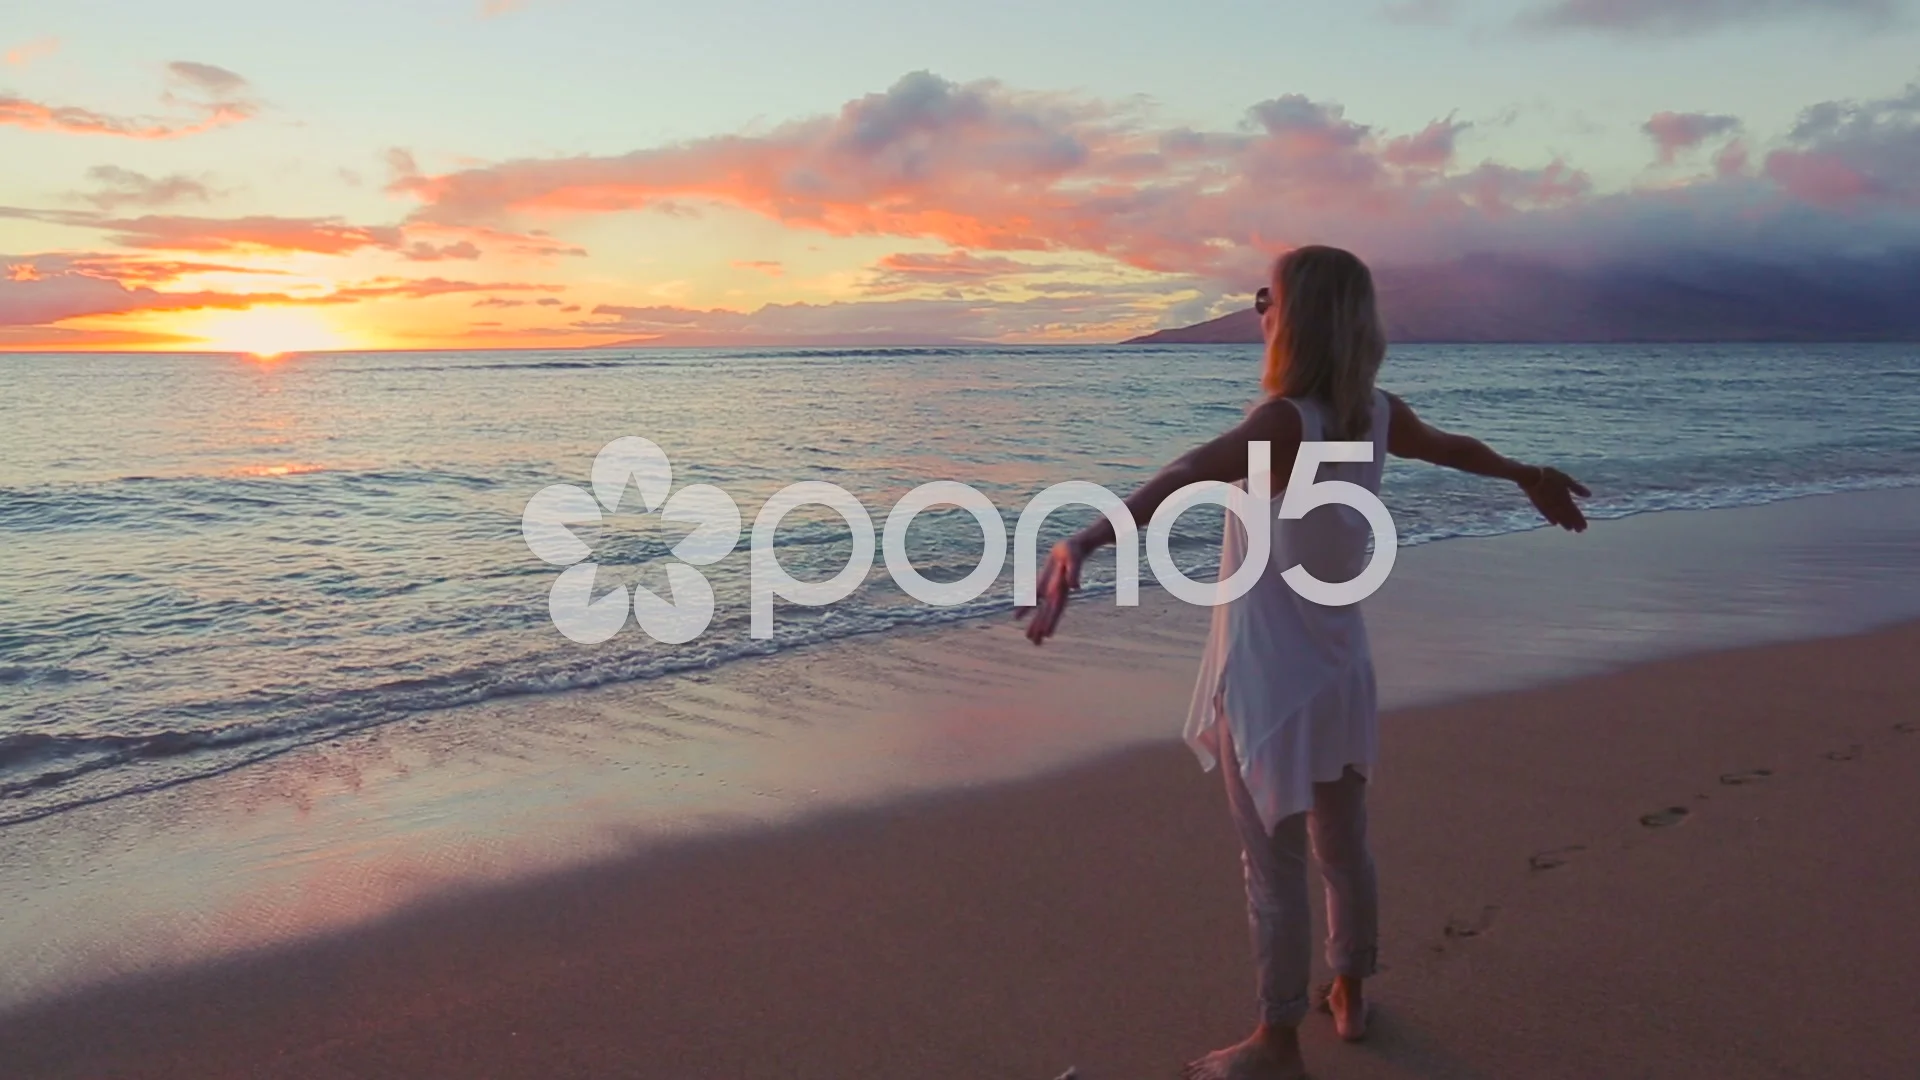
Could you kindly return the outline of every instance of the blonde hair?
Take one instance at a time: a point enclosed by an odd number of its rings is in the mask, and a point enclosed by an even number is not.
[[[1268,394],[1296,398],[1316,398],[1330,407],[1333,427],[1324,436],[1337,440],[1360,439],[1370,434],[1373,386],[1386,352],[1385,334],[1379,317],[1371,273],[1362,261],[1345,250],[1317,245],[1294,249],[1275,261],[1271,280],[1272,302],[1279,306],[1277,331],[1267,349],[1262,383]]]

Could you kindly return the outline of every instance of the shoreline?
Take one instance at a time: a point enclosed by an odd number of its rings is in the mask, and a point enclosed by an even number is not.
[[[0,1012],[18,1075],[547,1077],[605,1075],[1048,1077],[1077,1064],[1086,1078],[1165,1075],[1188,1055],[1244,1034],[1252,994],[1234,844],[1215,774],[1202,774],[1184,746],[1164,743],[1123,750],[1044,775],[824,813],[780,826],[651,846],[521,881],[441,892],[349,930],[129,979]],[[1387,944],[1375,1041],[1350,1049],[1310,1021],[1309,1061],[1322,1076],[1691,1075],[1890,1075],[1913,1062],[1895,1044],[1902,1002],[1920,994],[1920,940],[1903,903],[1920,887],[1920,838],[1899,825],[1920,813],[1919,621],[1862,634],[1695,654],[1537,687],[1391,711],[1382,721],[1383,767],[1373,799]]]
[[[659,671],[634,677],[563,685],[550,689],[516,689],[496,695],[415,709],[361,725],[328,731],[260,735],[261,752],[202,772],[163,778],[149,786],[77,796],[72,802],[27,810],[18,816],[0,815],[0,830],[93,805],[127,799],[253,767],[276,756],[324,747],[330,742],[426,722],[444,714],[463,714],[495,705],[535,707],[573,695],[618,692],[622,686],[640,690],[651,683],[723,675],[736,667],[807,653],[968,629],[1004,619],[1007,607],[952,612],[949,618],[904,623],[788,644],[769,652],[750,652],[708,660],[703,667],[668,666]],[[1920,543],[1920,480],[1887,477],[1844,486],[1800,485],[1785,493],[1775,490],[1734,501],[1694,505],[1686,500],[1697,493],[1676,493],[1676,502],[1611,512],[1590,510],[1589,519],[1607,525],[1662,515],[1784,510],[1817,498],[1824,507],[1877,498],[1897,527],[1911,527]],[[1418,549],[1442,546],[1450,552],[1462,549],[1478,554],[1481,541],[1504,541],[1552,530],[1537,522],[1525,528],[1493,527],[1421,537],[1399,547],[1402,558]],[[1844,633],[1920,614],[1920,592],[1915,591],[1912,605],[1841,622],[1819,633]],[[1110,616],[1111,586],[1094,584],[1077,604],[1077,611],[1097,610],[1099,619]],[[1149,606],[1171,602],[1155,582],[1144,581],[1141,595]],[[1794,638],[1765,633],[1749,638],[1732,638],[1707,645]],[[1676,655],[1700,644],[1682,643],[1666,652]],[[1410,557],[1416,564],[1437,556],[1424,552]],[[1865,516],[1856,511],[1846,516],[1857,526]],[[188,755],[162,754],[159,759],[169,762]],[[1518,550],[1522,558],[1535,556],[1523,544]],[[138,758],[115,767],[140,767]],[[1755,519],[1761,528],[1774,523]],[[274,745],[282,736],[293,741]],[[1381,601],[1369,601],[1369,611]],[[1767,485],[1750,485],[1756,492]]]
[[[667,666],[648,674],[534,689],[522,686],[464,701],[412,709],[343,728],[265,732],[249,739],[211,743],[180,753],[162,752],[152,760],[169,764],[236,749],[249,755],[180,775],[164,777],[124,790],[78,791],[70,801],[18,811],[10,809],[11,799],[0,799],[0,829],[61,815],[75,809],[137,797],[255,767],[278,756],[325,748],[328,743],[430,721],[436,716],[517,703],[533,708],[571,694],[617,692],[623,684],[637,687],[678,678],[717,676],[737,666],[806,652],[964,629],[1004,619],[1007,607],[984,610],[953,609],[925,622],[914,621],[782,645],[770,652],[749,651],[705,660],[704,666]],[[1658,504],[1613,511],[1588,509],[1592,522],[1625,522],[1653,515],[1754,510],[1818,499],[1886,495],[1920,505],[1920,479],[1884,477],[1838,486],[1814,484],[1762,491],[1767,485],[1750,485],[1752,490],[1729,501],[1688,502],[1700,492],[1679,493],[1671,505]],[[1488,527],[1403,539],[1400,554],[1435,545],[1459,546],[1459,542],[1496,541],[1551,529],[1536,523],[1523,528]],[[55,788],[110,779],[113,769],[145,768],[146,759],[137,754],[104,767],[96,777],[92,766],[82,766],[65,777]],[[1080,610],[1105,607],[1113,598],[1112,585],[1091,584],[1079,603]],[[1169,602],[1164,590],[1150,580],[1142,582],[1142,595],[1149,604]],[[39,785],[28,780],[7,793],[27,798]],[[1872,619],[1842,626],[1837,633],[1877,625]],[[178,737],[190,743],[195,733],[164,732],[159,738]],[[8,735],[0,735],[0,752],[7,750]],[[1727,488],[1714,498],[1729,497]],[[1913,612],[1920,615],[1919,598]],[[1879,618],[1882,623],[1900,615]]]

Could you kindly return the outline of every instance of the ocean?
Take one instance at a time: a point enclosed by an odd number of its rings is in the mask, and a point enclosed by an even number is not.
[[[929,480],[963,481],[989,496],[1009,526],[1032,495],[1062,480],[1092,481],[1123,495],[1165,461],[1234,423],[1258,390],[1257,348],[1165,347],[313,354],[263,360],[221,354],[6,355],[0,432],[0,826],[224,772],[290,750],[474,702],[655,678],[833,640],[1005,612],[1012,605],[1010,571],[975,601],[945,609],[917,603],[896,588],[879,558],[854,594],[826,607],[779,606],[771,639],[750,637],[746,541],[704,572],[716,593],[713,625],[691,643],[662,645],[631,622],[599,645],[568,641],[549,620],[548,593],[561,570],[531,553],[520,526],[528,500],[550,484],[589,486],[594,455],[622,435],[651,439],[671,458],[674,486],[714,484],[735,499],[749,531],[762,501],[795,481],[831,481],[859,498],[878,532],[899,496]],[[1920,364],[1906,345],[1569,346],[1397,346],[1380,380],[1433,422],[1480,436],[1510,456],[1558,465],[1592,487],[1590,517],[1751,505],[1825,493],[1920,485]],[[1401,462],[1388,468],[1383,493],[1404,547],[1531,529],[1538,523],[1510,486]],[[641,513],[631,497],[599,527],[576,528],[598,567],[595,592],[640,582],[664,594],[671,549],[690,528]],[[774,543],[783,567],[801,581],[832,578],[852,548],[839,515],[811,507],[787,517]],[[905,544],[921,574],[949,582],[974,569],[981,529],[964,510],[921,513]],[[1202,509],[1182,518],[1172,540],[1177,563],[1204,577],[1217,557],[1219,517]],[[1043,546],[1086,520],[1087,511],[1061,510],[1042,533]],[[1110,557],[1092,570],[1094,592],[1110,581]]]

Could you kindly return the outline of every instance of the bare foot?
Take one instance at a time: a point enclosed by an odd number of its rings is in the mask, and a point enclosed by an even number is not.
[[[1234,1046],[1211,1053],[1186,1065],[1181,1074],[1184,1080],[1304,1080],[1306,1074],[1295,1029],[1271,1027],[1264,1024],[1246,1040]]]
[[[1364,997],[1361,979],[1348,976],[1339,976],[1333,981],[1327,996],[1328,1011],[1332,1014],[1337,1032],[1345,1042],[1358,1042],[1366,1039],[1370,1008]]]

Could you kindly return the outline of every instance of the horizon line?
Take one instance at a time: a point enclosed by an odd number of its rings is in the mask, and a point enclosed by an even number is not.
[[[730,351],[735,352],[870,349],[977,350],[1006,349],[1062,349],[1131,347],[1148,348],[1244,348],[1260,346],[1261,342],[1187,342],[1129,340],[1106,342],[931,342],[874,344],[853,342],[832,344],[810,343],[738,345],[646,345],[434,347],[291,350],[273,355],[232,350],[174,349],[40,349],[0,347],[0,356],[143,356],[232,357],[271,363],[301,357],[430,353],[562,352],[628,349],[636,351]],[[1388,342],[1389,347],[1404,345],[1581,345],[1807,345],[1920,344],[1920,337],[1885,337],[1861,336],[1848,338],[1616,338],[1608,339],[1536,338],[1491,339],[1460,338],[1400,339]]]

